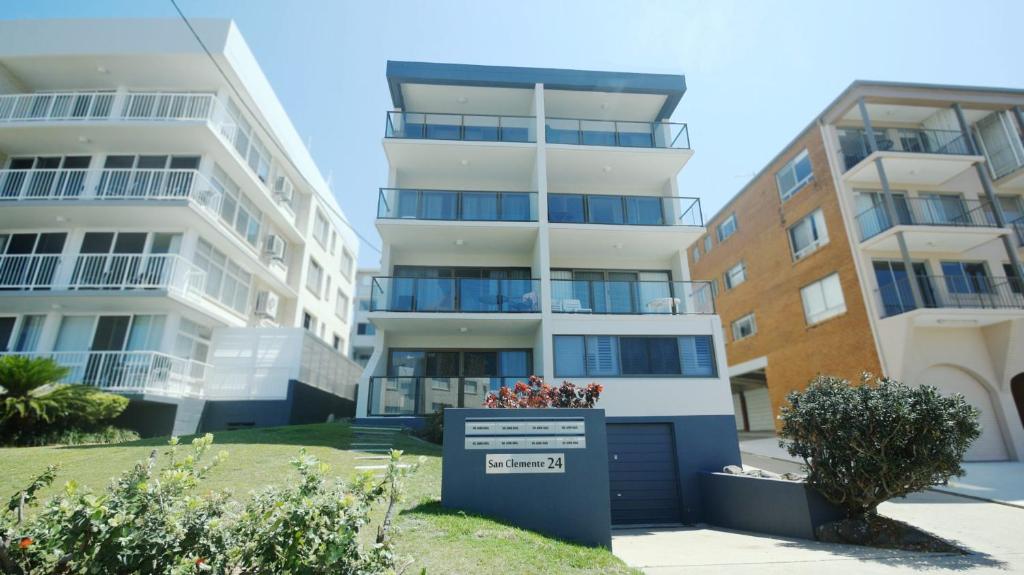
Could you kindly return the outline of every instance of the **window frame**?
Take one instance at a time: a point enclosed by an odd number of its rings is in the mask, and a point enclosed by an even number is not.
[[[730,329],[733,338],[733,342],[737,342],[745,340],[757,335],[758,331],[755,312],[752,311],[734,320],[730,324]],[[736,330],[744,320],[748,322],[751,329],[749,335],[739,336]]]
[[[775,173],[776,184],[780,199],[783,204],[797,193],[810,181],[814,178],[813,163],[811,162],[808,150],[804,148]],[[810,168],[806,177],[801,180],[797,176],[796,166],[806,159]],[[788,190],[783,190],[781,184],[780,175],[792,173],[794,183]]]
[[[838,316],[845,314],[848,310],[845,300],[845,295],[843,292],[841,280],[838,270],[818,279],[800,288],[800,295],[805,317],[805,321],[808,326],[813,326],[821,323]],[[826,307],[820,312],[812,318],[809,313],[805,291],[815,287],[820,287],[822,301],[826,302]],[[825,296],[825,282],[830,280],[831,278],[835,278],[839,296],[841,300],[841,306],[827,307],[827,299]]]
[[[328,248],[328,241],[330,230],[330,226],[329,219],[324,215],[322,210],[318,206],[315,211],[312,233],[311,234],[318,244],[326,251]]]
[[[719,375],[713,335],[709,334],[685,334],[679,335],[645,334],[612,335],[604,334],[556,334],[552,336],[554,367],[555,378],[577,378],[581,377],[601,379],[717,379]],[[679,373],[663,374],[624,373],[622,365],[622,341],[629,339],[674,339],[678,359]],[[615,338],[614,352],[616,356],[617,373],[613,374],[601,373],[592,373],[589,366],[591,362],[587,354],[590,347],[590,338],[611,337]],[[706,338],[709,352],[708,358],[711,368],[711,374],[687,374],[687,366],[683,361],[683,338]],[[560,370],[558,359],[558,353],[554,348],[559,338],[571,338],[581,340],[584,353],[582,374],[570,374]]]
[[[336,290],[335,313],[342,321],[343,323],[347,323],[348,316],[347,309],[349,306],[349,298],[340,288]],[[344,307],[341,303],[344,302]]]
[[[818,207],[808,213],[792,225],[787,228],[787,234],[789,238],[791,255],[794,261],[799,261],[805,259],[812,254],[828,244],[830,240],[827,226],[822,208]],[[796,228],[806,221],[810,221],[812,230],[815,234],[815,239],[801,250],[797,251],[793,234]],[[819,213],[822,226],[821,231],[817,230],[815,216]]]
[[[742,259],[741,260],[726,270],[723,275],[723,284],[727,290],[733,290],[747,281],[747,267]],[[737,283],[733,283],[730,274],[738,268],[742,273],[742,279]]]
[[[716,225],[716,234],[719,244],[723,243],[726,240],[734,235],[738,230],[738,224],[735,212],[733,212],[726,218]],[[731,230],[726,234],[723,230],[727,224],[731,224]]]
[[[319,299],[322,293],[324,277],[324,269],[315,258],[311,257],[310,256],[307,268],[306,280],[305,285],[306,289],[315,295]],[[313,270],[318,270],[316,278],[317,279],[315,288],[310,285],[311,279],[314,277]]]

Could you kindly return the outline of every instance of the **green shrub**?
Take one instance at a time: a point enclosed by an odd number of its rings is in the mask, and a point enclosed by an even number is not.
[[[415,468],[398,464],[402,453],[394,450],[383,480],[364,474],[347,484],[326,481],[327,466],[303,451],[294,463],[299,479],[255,494],[247,504],[239,504],[227,492],[196,494],[207,473],[226,458],[223,452],[204,464],[214,438],[210,435],[193,440],[190,453],[179,455],[175,438],[159,466],[157,453],[115,479],[102,494],[82,489],[72,480],[31,519],[25,520],[24,507],[34,504],[38,491],[55,480],[55,469],[50,467],[0,513],[0,569],[5,573],[124,573],[171,574],[202,573],[233,575],[282,573],[307,574],[375,574],[392,571],[395,563],[388,529],[402,489],[402,480]],[[374,504],[387,499],[388,509],[374,545],[364,545],[359,530],[368,525]]]
[[[418,432],[418,436],[425,440],[439,445],[443,443],[444,408],[432,413],[426,417],[424,427]]]
[[[38,446],[61,445],[68,446],[98,444],[111,444],[122,443],[139,440],[141,436],[135,431],[108,425],[94,428],[88,431],[80,429],[66,429],[44,432],[25,439],[22,444],[26,446]]]
[[[61,437],[66,431],[97,432],[102,430],[128,406],[128,400],[121,396],[102,392],[92,386],[59,384],[69,371],[49,358],[32,358],[14,355],[0,356],[0,443],[21,445],[42,445],[47,437]]]
[[[889,499],[945,483],[951,477],[964,475],[960,463],[969,446],[980,434],[976,410],[959,395],[946,397],[930,386],[911,387],[885,377],[872,382],[870,374],[864,374],[861,385],[852,387],[847,380],[819,375],[803,392],[792,392],[781,412],[782,425],[780,443],[791,455],[803,458],[808,471],[807,481],[831,502],[845,509],[851,517],[874,513],[878,505]]]

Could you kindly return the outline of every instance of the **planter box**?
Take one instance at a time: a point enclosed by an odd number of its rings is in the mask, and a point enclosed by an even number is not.
[[[698,475],[705,521],[710,524],[726,528],[796,538],[815,539],[816,528],[822,524],[844,518],[845,513],[827,501],[816,491],[801,482],[719,473],[702,472]]]

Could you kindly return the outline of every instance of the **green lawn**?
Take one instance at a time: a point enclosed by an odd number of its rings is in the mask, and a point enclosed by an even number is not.
[[[419,573],[422,567],[429,573],[571,573],[636,573],[608,552],[562,542],[492,520],[443,509],[439,504],[441,469],[440,448],[400,434],[394,444],[412,460],[421,455],[427,459],[409,482],[406,498],[399,516],[397,544],[399,555],[413,561],[408,573]],[[225,450],[229,453],[227,460],[213,471],[202,489],[230,489],[239,497],[245,497],[249,491],[294,477],[290,462],[302,446],[330,465],[333,474],[348,478],[354,471],[356,453],[348,450],[354,436],[346,422],[215,433],[214,452]],[[111,446],[12,448],[0,449],[0,504],[49,464],[59,462],[62,466],[57,482],[43,498],[71,478],[83,485],[100,491],[111,478],[166,444],[165,439],[152,439]],[[361,461],[357,463],[381,463],[376,461]]]

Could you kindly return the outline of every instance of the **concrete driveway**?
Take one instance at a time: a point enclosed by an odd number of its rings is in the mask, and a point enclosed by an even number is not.
[[[636,567],[651,575],[728,573],[844,575],[907,573],[924,570],[937,574],[947,573],[992,574],[1024,573],[1024,509],[935,492],[912,495],[903,501],[885,503],[880,510],[885,515],[908,522],[971,550],[970,555],[925,554],[821,543],[814,541],[764,536],[700,526],[688,528],[656,530],[617,530],[613,532],[613,552],[630,566]]]

